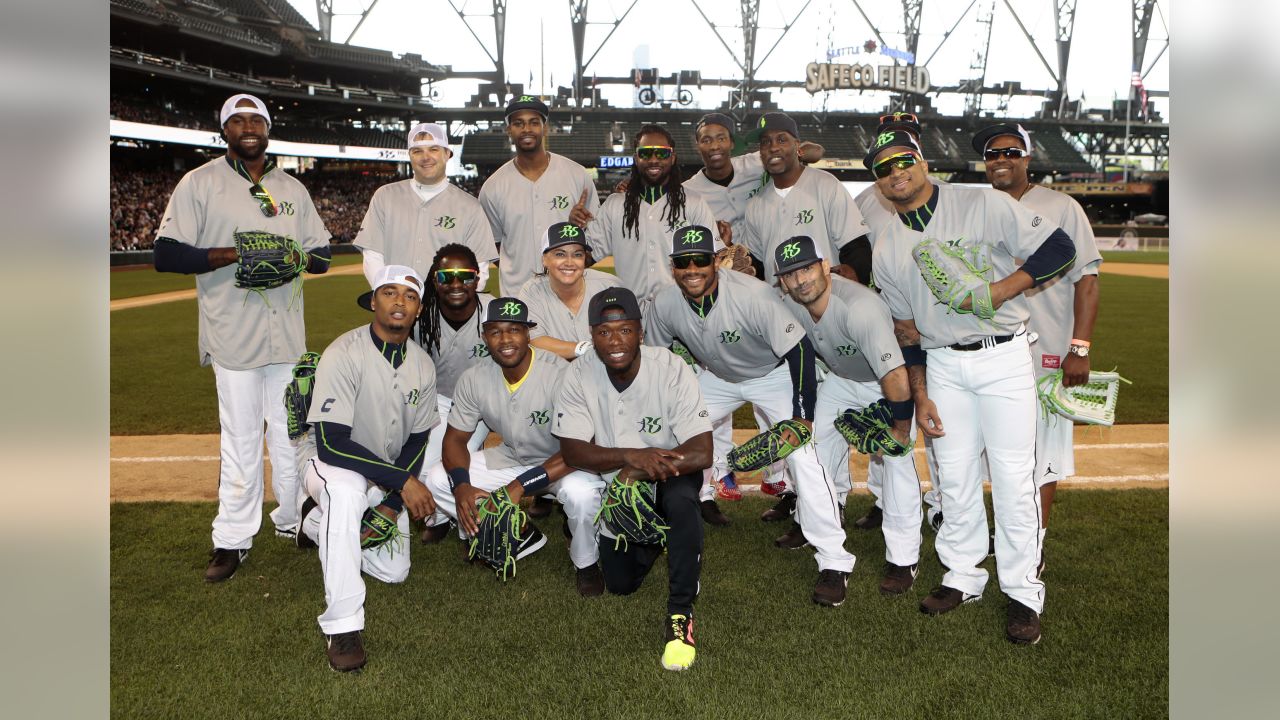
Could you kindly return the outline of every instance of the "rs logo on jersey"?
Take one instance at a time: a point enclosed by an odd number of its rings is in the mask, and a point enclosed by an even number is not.
[[[544,425],[549,422],[549,410],[533,410],[529,416],[530,426]]]
[[[487,346],[483,343],[478,343],[473,346],[470,358],[484,358],[490,356]]]
[[[853,357],[857,352],[857,347],[849,343],[848,345],[836,346],[837,356]]]
[[[795,224],[798,225],[811,223],[813,219],[813,209],[805,209],[799,211],[796,216]]]
[[[277,215],[286,215],[291,216],[295,214],[294,207],[294,203],[282,201],[278,203],[277,210]]]
[[[565,195],[556,195],[550,201],[550,207],[554,210],[562,210],[569,207],[569,198]]]
[[[646,416],[639,421],[640,431],[647,434],[654,434],[661,431],[662,427],[662,419],[659,417],[650,417]]]
[[[420,393],[419,389],[413,389],[406,395],[405,402],[406,405],[417,406],[420,397]]]
[[[735,330],[725,330],[720,333],[720,337],[719,339],[722,344],[730,344],[739,342],[740,338],[739,332]]]
[[[440,217],[436,221],[435,226],[447,230],[455,228],[455,218],[450,216],[445,215]]]

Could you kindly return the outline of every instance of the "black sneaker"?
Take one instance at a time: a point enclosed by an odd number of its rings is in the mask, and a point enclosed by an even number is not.
[[[448,537],[450,530],[455,526],[450,522],[445,522],[434,526],[426,525],[420,535],[420,541],[424,544],[434,544],[443,540]]]
[[[529,517],[535,519],[541,519],[550,516],[554,508],[554,501],[550,498],[542,496],[536,496],[526,512]]]
[[[730,520],[720,509],[715,500],[704,500],[700,502],[700,510],[703,520],[708,524],[718,526],[725,526],[730,524]]]
[[[304,550],[311,549],[315,549],[319,546],[303,531],[304,523],[309,513],[318,506],[315,500],[308,496],[304,501],[301,507],[299,522],[295,537],[295,542],[297,547]]]
[[[877,506],[873,506],[871,510],[864,516],[854,522],[854,527],[861,530],[873,530],[881,527],[883,520],[883,512],[881,508]]]
[[[761,515],[761,520],[765,522],[774,522],[789,519],[795,511],[797,496],[793,493],[789,493],[781,496],[776,504]]]
[[[884,575],[879,586],[880,592],[887,596],[893,596],[900,595],[910,590],[918,573],[918,564],[907,566],[901,566],[886,561]]]
[[[928,526],[936,533],[940,530],[944,520],[944,516],[942,511],[929,508],[926,512],[926,518]]]
[[[817,604],[829,607],[838,607],[843,603],[846,597],[849,573],[830,569],[821,570],[813,591],[812,600]]]
[[[800,525],[793,521],[787,532],[773,541],[776,547],[792,550],[801,549],[809,545],[807,540]]]
[[[532,554],[543,547],[547,542],[546,536],[536,527],[531,524],[527,527],[525,536],[521,541],[516,553],[516,560],[522,559]]]
[[[1041,637],[1041,626],[1038,613],[1018,601],[1010,599],[1007,611],[1007,618],[1006,633],[1007,639],[1016,644],[1037,644]]]
[[[351,672],[361,669],[366,664],[367,658],[362,642],[361,631],[353,631],[332,635],[326,635],[326,652],[330,667],[334,670],[340,672]]]
[[[242,550],[216,548],[211,553],[211,558],[206,569],[205,581],[210,583],[221,582],[232,578],[243,560],[248,556],[248,549]]]
[[[605,591],[603,574],[598,565],[594,563],[584,568],[577,568],[575,582],[578,593],[583,597],[594,597],[602,595]]]
[[[981,600],[981,595],[971,595],[954,588],[943,586],[938,586],[920,604],[920,611],[934,617],[951,611],[963,605]]]

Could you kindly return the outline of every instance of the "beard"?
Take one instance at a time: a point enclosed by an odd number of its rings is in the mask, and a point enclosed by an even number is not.
[[[253,136],[260,140],[256,148],[246,148],[243,143],[244,136],[237,139],[235,144],[230,146],[235,152],[238,157],[243,160],[256,160],[264,155],[269,144],[269,139],[265,136]]]

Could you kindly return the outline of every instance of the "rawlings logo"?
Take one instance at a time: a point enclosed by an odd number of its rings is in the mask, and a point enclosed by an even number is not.
[[[557,209],[561,210],[569,207],[569,198],[565,195],[557,195],[550,200],[550,209]]]
[[[1057,369],[1061,367],[1061,357],[1058,355],[1054,355],[1042,354],[1042,367],[1048,369]]]
[[[512,301],[506,301],[503,305],[500,311],[500,316],[507,317],[518,317],[523,310],[523,306],[520,303]]]
[[[544,425],[548,423],[549,419],[549,410],[533,410],[529,416],[530,426]]]
[[[453,229],[455,226],[455,218],[450,216],[445,215],[436,219],[435,226],[445,229]]]
[[[800,252],[800,244],[796,242],[784,244],[782,247],[782,256],[783,260],[790,260],[798,256]]]
[[[687,245],[697,244],[703,241],[703,232],[700,230],[696,230],[690,229],[685,232],[681,240],[682,244]]]
[[[796,216],[796,225],[803,224],[808,224],[812,222],[813,218],[813,210],[809,209],[799,210]]]
[[[1041,216],[1035,216],[1032,222],[1032,227],[1037,227],[1041,224],[1042,220]]]
[[[654,434],[662,430],[662,419],[659,417],[650,417],[646,416],[639,420],[640,432],[648,434]]]
[[[738,331],[725,330],[720,333],[720,337],[719,339],[722,344],[730,344],[739,342],[740,338]]]

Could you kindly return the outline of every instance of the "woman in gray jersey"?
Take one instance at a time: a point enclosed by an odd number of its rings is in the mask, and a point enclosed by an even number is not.
[[[537,323],[530,331],[531,343],[534,347],[554,353],[570,361],[590,350],[590,328],[587,321],[587,301],[600,290],[621,285],[614,275],[586,268],[588,252],[585,232],[572,222],[560,222],[549,226],[543,236],[542,270],[524,285],[518,296],[529,306],[533,320]]]

